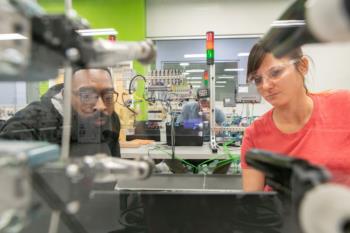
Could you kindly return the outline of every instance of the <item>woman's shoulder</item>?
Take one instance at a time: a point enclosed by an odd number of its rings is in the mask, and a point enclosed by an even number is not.
[[[329,98],[343,96],[350,96],[350,90],[340,89],[328,89],[330,90],[326,90],[318,92],[312,92],[308,94],[312,97],[320,97]]]
[[[318,99],[323,102],[325,102],[331,104],[350,104],[350,91],[348,90],[337,89],[337,90],[331,89],[333,90],[327,90],[319,92],[314,92],[309,94],[311,98]]]

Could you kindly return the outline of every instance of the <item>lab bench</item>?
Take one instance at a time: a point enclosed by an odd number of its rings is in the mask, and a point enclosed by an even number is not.
[[[210,159],[216,157],[223,159],[228,158],[228,156],[224,150],[224,149],[221,145],[217,153],[213,153],[210,147],[208,142],[204,142],[203,146],[175,146],[175,155],[177,158],[195,160],[203,160]],[[132,159],[137,158],[141,156],[148,156],[154,159],[171,159],[172,151],[172,147],[159,143],[154,143],[156,144],[144,145],[137,148],[121,148],[121,157],[127,159]],[[236,155],[240,155],[240,147],[228,147],[229,152]]]

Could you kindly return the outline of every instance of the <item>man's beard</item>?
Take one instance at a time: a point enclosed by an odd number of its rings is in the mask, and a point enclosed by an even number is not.
[[[72,140],[76,141],[79,143],[101,143],[110,141],[111,132],[114,132],[115,130],[112,125],[111,116],[105,114],[101,112],[96,112],[92,115],[88,117],[84,117],[80,116],[77,112],[73,110],[72,115]],[[101,122],[103,124],[97,124]]]

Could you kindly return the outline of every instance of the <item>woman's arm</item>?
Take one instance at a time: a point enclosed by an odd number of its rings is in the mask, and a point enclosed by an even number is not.
[[[245,159],[246,152],[251,149],[256,147],[255,146],[253,140],[252,140],[255,136],[253,128],[252,129],[253,125],[251,127],[247,128],[244,134],[243,141],[241,149],[241,161],[243,190],[249,192],[259,191],[263,191],[264,190],[265,182],[265,178],[264,174],[259,171],[254,169],[254,168],[248,166]]]
[[[265,178],[264,174],[259,171],[252,168],[245,168],[242,170],[243,190],[247,192],[262,191],[264,190],[265,182]]]

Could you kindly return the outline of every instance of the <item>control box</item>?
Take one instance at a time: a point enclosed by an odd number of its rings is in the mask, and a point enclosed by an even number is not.
[[[257,90],[255,85],[253,84],[239,84],[238,87],[236,97],[236,103],[260,103],[261,101],[261,97]]]

